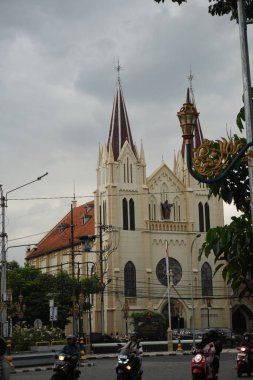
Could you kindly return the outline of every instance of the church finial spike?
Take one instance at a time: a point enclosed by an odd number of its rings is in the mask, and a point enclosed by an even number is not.
[[[193,74],[192,73],[191,66],[190,68],[190,73],[188,77],[189,83],[190,81],[190,89],[192,92],[192,81],[194,78]]]
[[[191,103],[190,96],[190,92],[188,87],[187,89],[186,102],[187,103]]]
[[[121,84],[120,79],[120,70],[122,70],[122,67],[119,62],[119,57],[118,59],[118,63],[116,67],[116,71],[118,72],[118,79],[117,77],[118,81],[119,86]]]

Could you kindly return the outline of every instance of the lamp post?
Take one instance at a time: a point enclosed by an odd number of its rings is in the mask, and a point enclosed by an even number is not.
[[[210,325],[210,312],[212,305],[211,306],[211,301],[208,297],[206,300],[207,308],[207,326],[209,329]]]
[[[190,253],[191,253],[190,259],[191,271],[191,297],[192,315],[192,323],[193,341],[193,348],[195,348],[195,315],[194,296],[194,290],[193,267],[193,247],[195,242],[201,235],[202,234],[197,234],[193,240],[191,245],[191,249]]]
[[[122,310],[124,314],[125,321],[125,325],[126,337],[128,336],[128,322],[129,310],[129,306],[127,301],[126,301],[123,306]]]
[[[247,33],[247,23],[252,23],[252,21],[246,21],[244,0],[237,0],[241,57],[242,75],[244,97],[245,119],[247,143],[245,146],[235,141],[222,139],[220,152],[214,151],[213,147],[211,142],[207,140],[196,149],[194,158],[192,154],[192,142],[198,114],[197,110],[190,101],[188,89],[186,102],[177,114],[183,134],[182,136],[185,142],[186,146],[187,163],[188,169],[191,175],[200,182],[211,184],[215,183],[225,178],[227,174],[244,155],[247,150],[253,146],[253,109],[251,93],[251,83],[249,59]],[[253,227],[253,155],[251,149],[248,153],[249,183],[250,189],[252,229]]]
[[[166,245],[166,250],[165,255],[166,265],[167,285],[168,306],[168,326],[167,333],[168,347],[168,351],[173,351],[172,329],[171,318],[171,308],[170,289],[170,281],[171,273],[169,263],[169,252],[168,243],[167,239],[165,243]]]
[[[12,189],[6,192],[5,197],[4,195],[2,185],[0,185],[1,208],[2,224],[2,228],[0,236],[1,238],[1,294],[0,292],[1,299],[1,303],[4,303],[6,300],[6,266],[7,262],[6,257],[6,243],[8,235],[7,236],[5,225],[5,217],[6,219],[5,210],[7,207],[7,198],[8,194],[29,185],[35,182],[39,181],[49,173],[46,173],[33,180],[22,185]],[[0,312],[0,334],[3,335],[4,331],[3,331],[7,316],[6,309],[1,307]]]

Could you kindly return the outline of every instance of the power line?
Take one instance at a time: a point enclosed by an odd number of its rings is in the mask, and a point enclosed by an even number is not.
[[[197,189],[185,190],[180,190],[161,192],[150,192],[134,193],[132,192],[136,190],[134,188],[133,191],[125,191],[127,192],[122,191],[121,194],[108,194],[105,196],[109,198],[113,197],[132,196],[144,196],[151,195],[149,196],[156,195],[177,194],[191,193],[195,191],[202,192],[209,192],[209,189],[205,188],[206,189],[198,188]],[[56,196],[42,197],[20,198],[8,198],[8,201],[22,201],[43,200],[47,200],[68,199],[73,199],[73,195],[71,196]],[[75,199],[91,198],[91,200],[96,199],[100,199],[102,195],[81,195],[77,196],[76,194]]]

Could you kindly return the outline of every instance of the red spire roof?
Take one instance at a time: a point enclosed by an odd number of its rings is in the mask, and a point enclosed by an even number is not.
[[[114,99],[112,114],[111,119],[110,128],[107,146],[107,149],[109,149],[109,145],[111,142],[113,151],[114,159],[116,161],[123,146],[126,140],[128,141],[135,155],[137,156],[136,153],[135,147],[133,143],[131,131],[129,122],[125,103],[121,86],[120,81],[119,81]]]
[[[192,148],[196,148],[200,146],[203,142],[204,139],[200,123],[199,118],[197,118],[196,127],[194,133],[193,144]],[[186,103],[192,103],[195,107],[197,110],[192,88],[188,88],[187,90]],[[183,140],[181,151],[183,158],[185,157],[185,143]]]

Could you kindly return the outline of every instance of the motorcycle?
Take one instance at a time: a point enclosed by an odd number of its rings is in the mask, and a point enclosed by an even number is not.
[[[252,371],[253,371],[253,353],[251,349],[245,346],[242,346],[238,348],[239,352],[237,354],[236,365],[235,369],[236,367],[238,377],[240,377],[245,373],[249,376],[250,376]]]
[[[54,373],[51,378],[51,380],[73,380],[77,379],[80,375],[79,365],[78,358],[75,356],[71,356],[64,353],[60,353],[60,354],[55,356],[55,361],[53,369]]]
[[[217,380],[219,375],[215,374],[213,367],[208,364],[206,355],[201,351],[196,351],[196,349],[193,353],[194,355],[192,359],[191,364],[192,380]],[[211,369],[211,374],[209,373],[210,371]]]
[[[141,368],[141,361],[137,354],[130,349],[128,348],[122,348],[119,355],[118,356],[118,360],[116,368],[117,380],[125,380],[129,379],[134,380],[140,380],[143,372]]]

